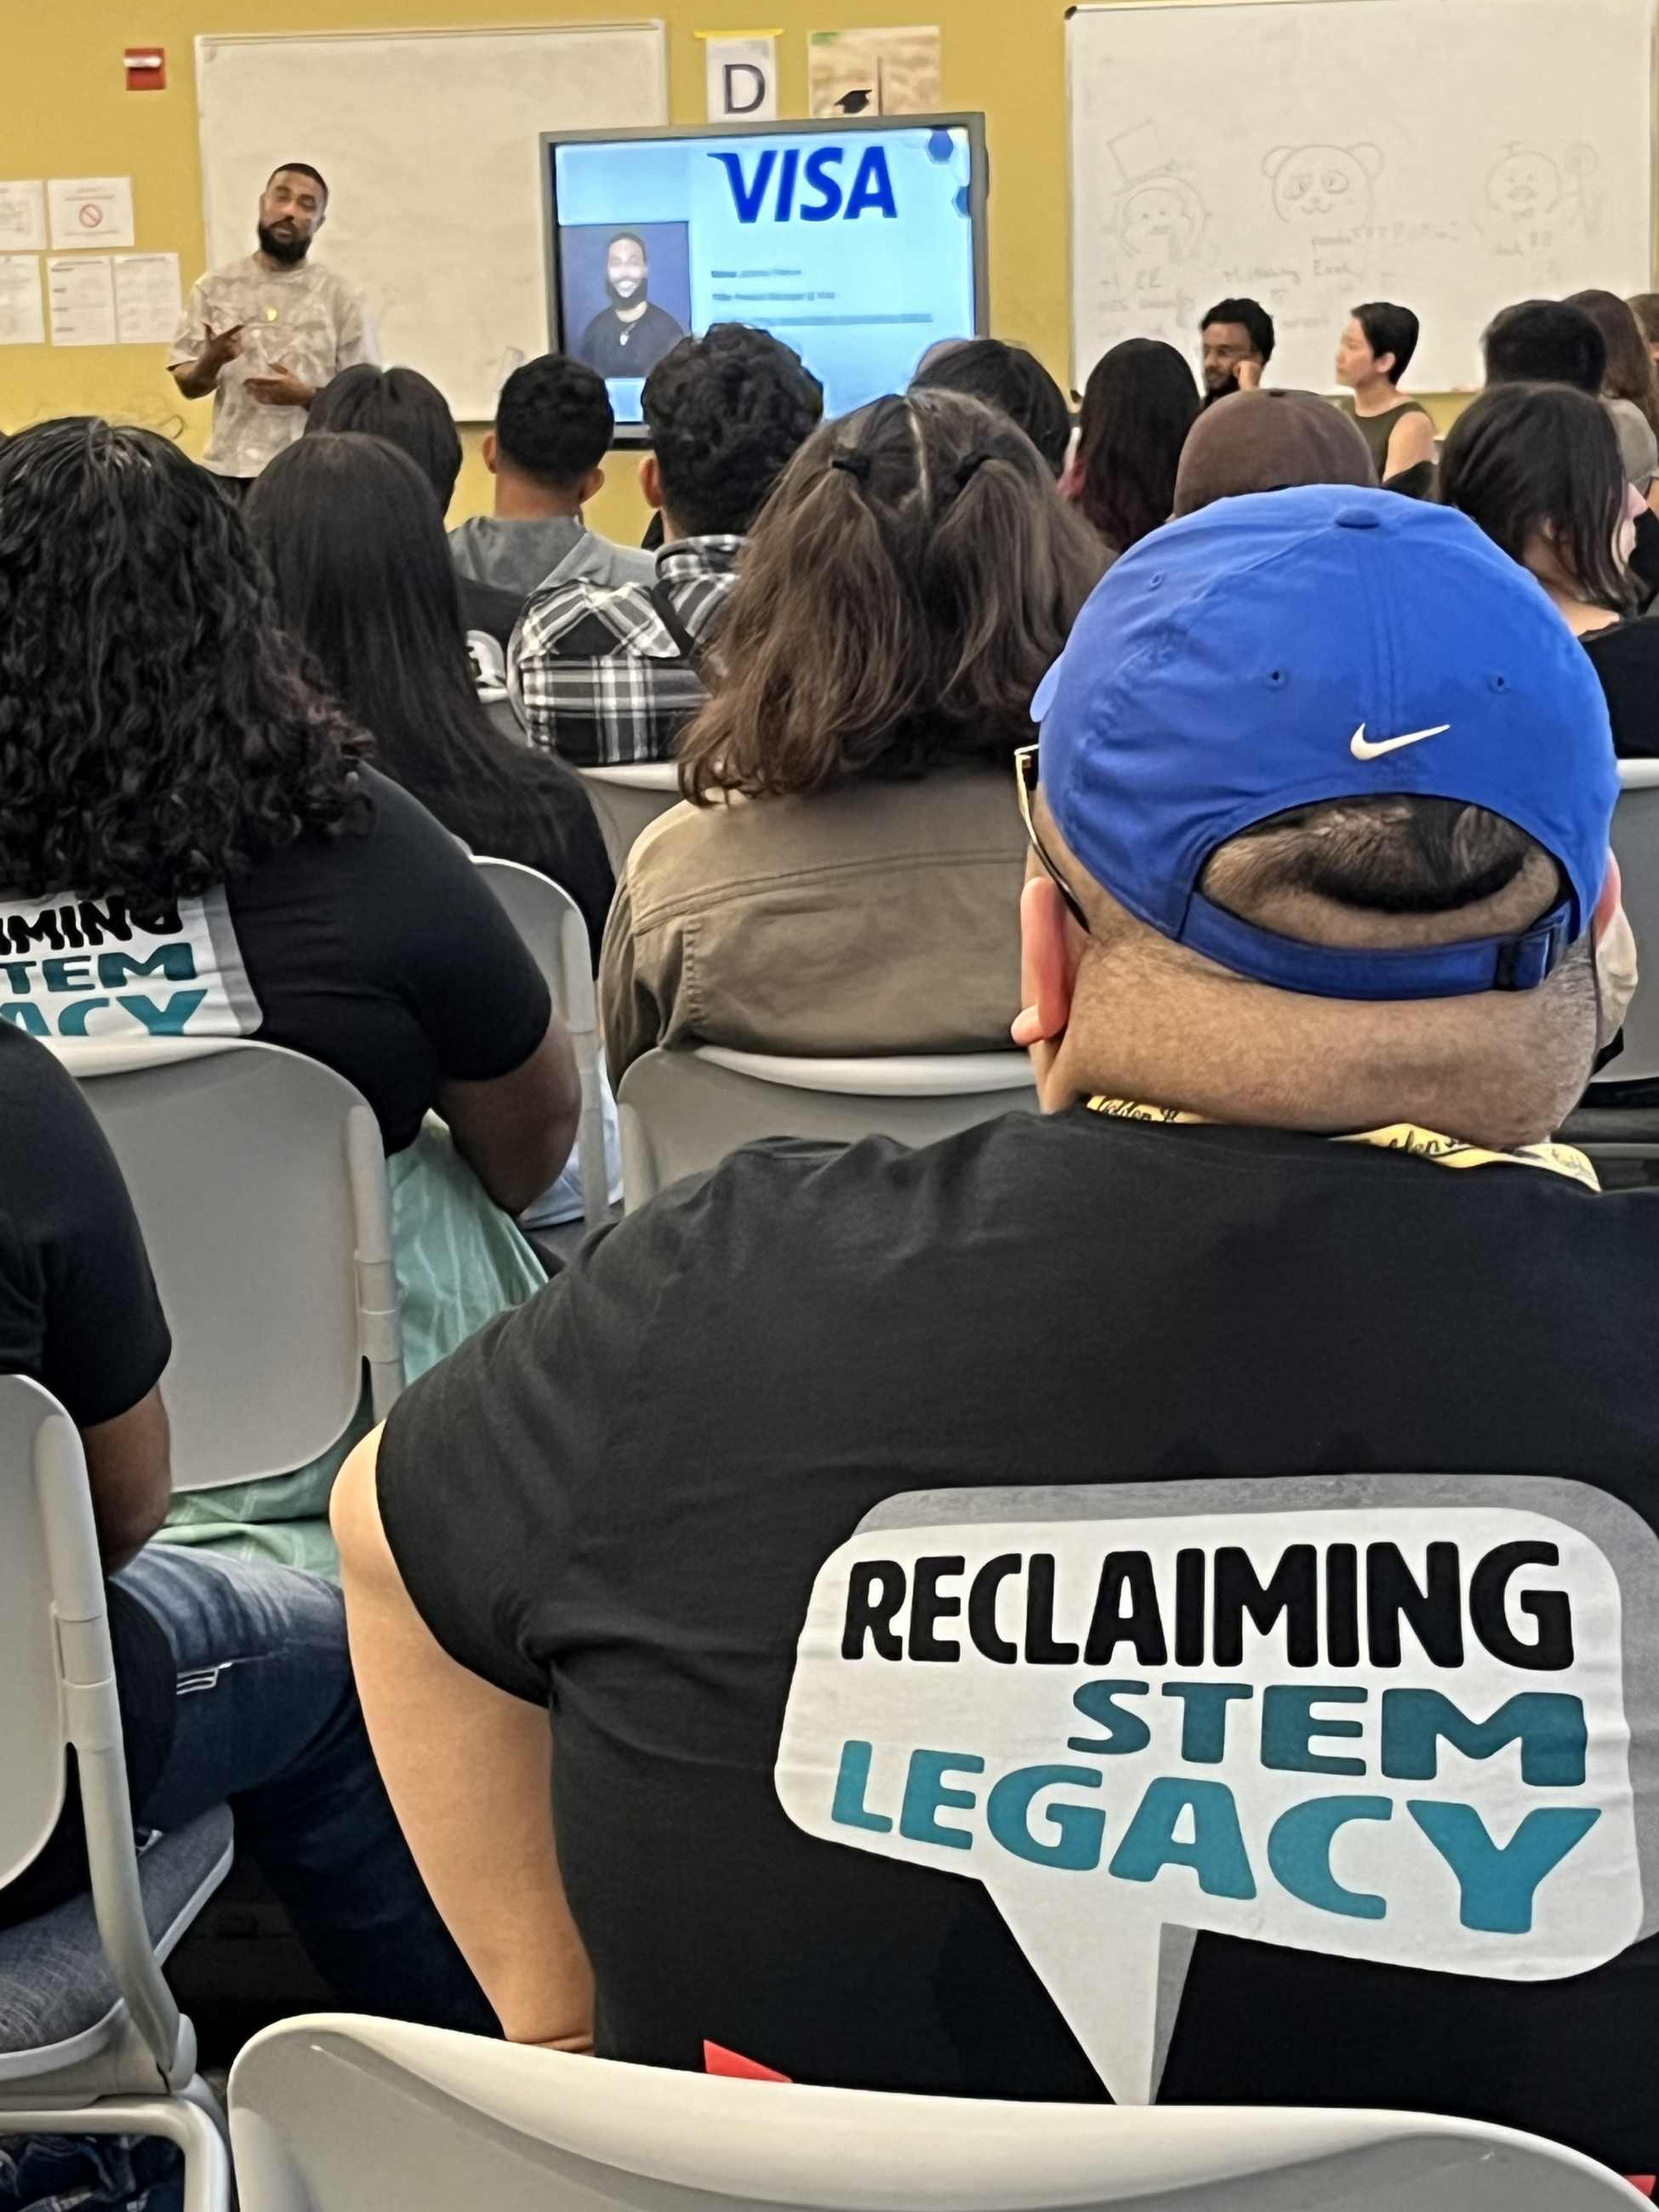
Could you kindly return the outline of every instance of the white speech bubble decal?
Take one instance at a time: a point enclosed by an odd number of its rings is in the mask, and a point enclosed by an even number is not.
[[[889,1500],[820,1569],[799,1642],[775,1778],[791,1820],[817,1838],[981,1880],[1115,2099],[1141,2103],[1154,2096],[1196,1930],[1412,1967],[1525,1981],[1572,1976],[1607,1961],[1659,1923],[1655,1784],[1659,1542],[1644,1521],[1606,1494],[1568,1481],[1516,1478],[1361,1477],[922,1493]]]

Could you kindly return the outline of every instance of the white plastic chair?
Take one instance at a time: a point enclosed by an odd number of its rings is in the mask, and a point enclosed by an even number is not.
[[[374,1114],[351,1084],[320,1063],[283,1048],[244,1040],[93,1041],[54,1045],[79,1082],[112,1148],[133,1200],[174,1343],[161,1388],[171,1420],[174,1490],[203,1490],[304,1467],[339,1437],[357,1410],[367,1359],[374,1416],[383,1417],[404,1385],[404,1360],[384,1150]]]
[[[1604,1072],[1605,1082],[1620,1084],[1659,1079],[1659,760],[1630,760],[1619,763],[1620,792],[1612,824],[1612,843],[1620,867],[1624,907],[1636,941],[1640,981],[1625,1018],[1623,1050]],[[1592,1155],[1609,1159],[1659,1158],[1659,1107],[1619,1108],[1597,1105],[1594,1083],[1587,1097],[1563,1127],[1561,1136]]]
[[[613,868],[620,878],[633,843],[650,822],[680,802],[678,764],[672,762],[647,762],[580,769],[601,826]]]
[[[67,1747],[76,1753],[91,1878],[91,1893],[0,1933],[0,2135],[161,2134],[185,2154],[185,2212],[221,2212],[228,2201],[228,2159],[211,2096],[196,2074],[196,2036],[161,1977],[160,1965],[230,1868],[233,1816],[222,1805],[136,1853],[102,1577],[80,1437],[62,1407],[33,1381],[0,1376],[0,1885],[30,1866],[52,1832],[64,1799]]]
[[[578,1140],[584,1218],[590,1228],[605,1218],[609,1211],[598,1017],[588,929],[578,905],[567,890],[538,872],[508,860],[475,855],[475,864],[535,960],[570,1035],[581,1085],[582,1104]]]
[[[631,1211],[681,1176],[708,1170],[729,1152],[760,1137],[781,1135],[848,1142],[878,1133],[912,1146],[925,1145],[1009,1110],[1037,1110],[1037,1100],[1028,1058],[1021,1052],[846,1058],[779,1057],[707,1045],[689,1049],[650,1051],[627,1067],[618,1088],[625,1210]]]
[[[426,2212],[477,2203],[496,2212],[720,2212],[721,2207],[823,2208],[823,2212],[1040,2212],[1111,2205],[1129,2212],[1611,2212],[1646,2202],[1622,2179],[1579,2154],[1499,2126],[1402,2112],[1336,2110],[1121,2106],[979,2101],[779,2084],[663,2070],[512,2045],[399,2023],[326,2013],[267,2028],[243,2048],[229,2081],[231,2129],[242,2212]]]

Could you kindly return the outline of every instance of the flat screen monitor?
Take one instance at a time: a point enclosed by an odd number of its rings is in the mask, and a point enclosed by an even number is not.
[[[642,442],[641,387],[652,365],[681,337],[726,320],[763,327],[793,347],[824,386],[826,413],[838,416],[907,384],[920,358],[933,344],[985,331],[985,160],[981,116],[961,115],[545,135],[542,143],[551,345],[591,364],[607,380],[621,441]]]

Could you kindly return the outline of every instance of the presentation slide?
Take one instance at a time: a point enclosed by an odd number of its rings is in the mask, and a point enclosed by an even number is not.
[[[549,142],[555,345],[586,362],[606,379],[619,425],[641,422],[642,384],[652,366],[682,337],[731,320],[767,328],[796,349],[824,386],[826,413],[839,415],[904,385],[930,345],[976,332],[972,141],[963,125],[881,125]]]

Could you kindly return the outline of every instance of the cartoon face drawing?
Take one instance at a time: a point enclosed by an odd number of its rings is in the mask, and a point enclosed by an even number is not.
[[[1265,156],[1263,172],[1273,179],[1274,209],[1281,220],[1289,222],[1351,225],[1368,219],[1371,200],[1371,181],[1382,169],[1382,156],[1377,148],[1365,143],[1350,148],[1318,143],[1295,149],[1277,149]]]
[[[1138,184],[1125,198],[1119,210],[1118,227],[1123,249],[1133,257],[1176,262],[1186,260],[1196,244],[1205,221],[1204,209],[1190,186],[1179,178],[1166,175],[1149,178]]]
[[[1510,152],[1491,171],[1486,182],[1486,198],[1496,211],[1518,219],[1544,215],[1555,207],[1561,195],[1560,176],[1555,162],[1547,155],[1523,149]]]

